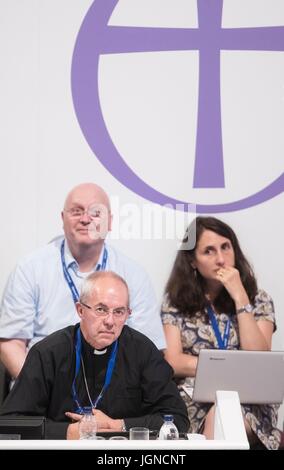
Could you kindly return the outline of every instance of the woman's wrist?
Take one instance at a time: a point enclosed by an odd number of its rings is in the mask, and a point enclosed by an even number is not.
[[[245,292],[241,293],[237,296],[235,296],[234,301],[236,309],[236,310],[240,308],[245,305],[249,304],[250,302],[250,301],[246,292],[244,291]]]

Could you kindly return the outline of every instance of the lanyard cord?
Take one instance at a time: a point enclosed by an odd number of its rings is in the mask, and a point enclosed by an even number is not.
[[[82,363],[82,369],[84,382],[86,389],[89,401],[92,408],[96,408],[99,402],[102,398],[105,391],[110,384],[115,364],[117,354],[118,344],[118,339],[113,344],[111,354],[108,363],[105,377],[105,381],[100,393],[99,394],[94,403],[93,402],[90,395],[85,371],[85,366],[81,354],[82,344],[81,331],[79,327],[76,333],[75,347],[76,359],[75,374],[72,385],[72,393],[73,399],[77,406],[78,411],[81,413],[83,412],[83,408],[81,405],[77,394],[75,382],[79,372],[81,363]]]
[[[65,240],[63,240],[61,246],[60,253],[61,251],[61,260],[64,277],[71,292],[74,303],[77,303],[79,300],[79,294],[76,286],[70,274],[66,265],[64,253]],[[108,256],[108,252],[105,246],[104,247],[102,263],[97,265],[96,270],[97,271],[105,271]]]
[[[95,408],[93,404],[92,399],[91,399],[88,386],[87,381],[85,370],[85,367],[84,362],[82,356],[81,357],[82,369],[83,373],[83,377],[85,386],[89,401],[93,409],[94,408]]]
[[[213,330],[218,343],[219,349],[227,349],[228,344],[229,340],[230,329],[231,323],[230,319],[227,320],[224,333],[223,338],[222,337],[220,331],[214,311],[211,305],[207,305],[207,310]]]

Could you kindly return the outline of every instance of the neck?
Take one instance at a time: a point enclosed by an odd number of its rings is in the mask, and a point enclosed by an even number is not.
[[[85,341],[95,350],[106,350],[114,343],[106,344],[108,345],[99,343],[101,342],[94,341],[92,337],[88,334],[84,327],[84,325],[80,324],[81,333],[84,338]]]
[[[206,292],[207,292],[206,296],[208,300],[212,303],[214,303],[215,300],[220,292],[222,288],[219,281],[213,281],[207,284],[207,286]]]
[[[95,244],[91,245],[83,245],[70,246],[68,242],[68,244],[70,251],[77,262],[79,266],[79,270],[82,272],[88,272],[92,270],[92,269],[97,263],[99,259],[104,242],[102,239]]]

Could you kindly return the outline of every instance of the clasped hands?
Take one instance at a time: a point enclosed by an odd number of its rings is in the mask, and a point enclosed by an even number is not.
[[[123,423],[122,419],[113,419],[108,416],[100,410],[93,409],[92,412],[95,415],[97,423],[97,431],[102,432],[121,431]],[[76,413],[71,412],[67,412],[64,414],[74,422],[68,426],[67,433],[67,439],[79,439],[79,422],[83,416]]]

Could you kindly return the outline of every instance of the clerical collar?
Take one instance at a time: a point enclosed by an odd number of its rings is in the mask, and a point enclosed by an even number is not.
[[[87,356],[91,357],[93,355],[100,356],[105,354],[109,351],[108,347],[106,347],[102,349],[97,349],[87,342],[82,333],[81,338],[82,336],[83,349],[87,355]]]
[[[96,349],[95,348],[93,352],[94,354],[95,355],[103,355],[107,352],[107,348],[106,348],[102,350]]]

